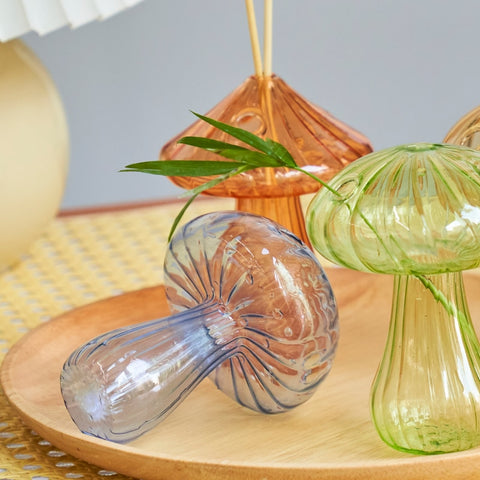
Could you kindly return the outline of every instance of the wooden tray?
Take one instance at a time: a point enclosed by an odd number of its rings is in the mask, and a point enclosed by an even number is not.
[[[3,363],[0,378],[7,397],[27,424],[59,448],[79,458],[107,469],[143,479],[276,479],[361,479],[380,480],[434,478],[465,479],[480,471],[480,449],[439,456],[416,456],[400,453],[383,444],[374,430],[369,413],[369,389],[383,350],[389,318],[392,289],[392,278],[331,268],[327,272],[335,290],[341,316],[341,339],[334,367],[328,377],[311,400],[290,412],[272,416],[265,416],[240,407],[217,390],[209,380],[204,381],[167,419],[152,431],[128,445],[119,445],[81,434],[71,420],[64,406],[59,387],[59,377],[63,362],[72,350],[93,336],[120,326],[168,315],[162,287],[150,288],[107,299],[69,312],[33,330],[11,349]],[[472,315],[480,320],[480,277],[466,273],[465,278]]]

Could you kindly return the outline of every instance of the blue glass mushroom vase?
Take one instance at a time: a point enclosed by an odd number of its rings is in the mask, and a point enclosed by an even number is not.
[[[290,232],[264,217],[235,211],[206,214],[186,224],[172,239],[165,257],[165,288],[172,315],[166,318],[126,327],[102,335],[79,347],[66,361],[61,376],[61,388],[66,407],[79,429],[85,433],[109,440],[123,443],[135,439],[161,422],[205,377],[210,376],[220,390],[245,407],[264,413],[278,413],[290,410],[309,399],[330,371],[338,339],[338,316],[336,302],[327,277],[311,250]]]

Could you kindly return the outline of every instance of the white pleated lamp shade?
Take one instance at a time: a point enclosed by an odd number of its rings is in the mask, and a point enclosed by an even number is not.
[[[43,35],[65,26],[76,28],[89,22],[97,20],[103,20],[142,1],[143,0],[0,0],[0,41],[4,42],[20,36],[30,31]]]

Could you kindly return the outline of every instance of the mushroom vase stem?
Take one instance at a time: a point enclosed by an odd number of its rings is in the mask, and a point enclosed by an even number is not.
[[[480,259],[480,153],[470,148],[438,144],[413,144],[390,148],[369,154],[347,166],[328,183],[329,189],[321,189],[309,206],[306,223],[308,233],[314,247],[329,260],[356,270],[394,275],[395,283],[389,333],[384,355],[372,388],[371,409],[375,425],[382,440],[396,449],[413,453],[431,454],[457,451],[480,445],[480,347],[471,321],[465,296],[461,271],[479,266]]]
[[[451,307],[449,311],[440,303],[417,277],[412,275],[395,275],[391,322],[385,352],[373,384],[371,399],[371,411],[377,430],[384,441],[396,449],[423,454],[431,454],[464,450],[480,444],[480,369],[479,344],[471,321],[465,296],[461,271],[428,276],[429,284],[443,294]]]
[[[66,361],[61,376],[62,395],[70,415],[82,432],[112,441],[123,443],[134,439],[153,428],[175,409],[208,374],[221,391],[243,406],[262,413],[278,413],[290,410],[309,399],[329,373],[334,359],[338,337],[338,315],[334,295],[323,269],[311,250],[293,234],[266,218],[233,211],[211,213],[194,219],[177,232],[170,243],[165,257],[164,276],[167,299],[172,312],[172,316],[108,332],[77,348]]]
[[[97,337],[80,348],[71,355],[64,366],[61,380],[63,397],[74,422],[83,433],[120,443],[131,441],[151,429],[162,420],[217,366],[232,353],[233,345],[219,340],[231,326],[231,320],[215,302],[209,302],[184,312],[178,313],[169,317],[119,329]]]

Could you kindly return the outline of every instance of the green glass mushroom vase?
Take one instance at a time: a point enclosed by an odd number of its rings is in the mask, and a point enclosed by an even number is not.
[[[465,450],[480,445],[480,346],[472,324],[464,290],[462,270],[478,267],[480,259],[480,152],[464,147],[436,144],[411,144],[372,153],[352,163],[329,182],[329,189],[323,188],[312,201],[307,211],[306,226],[313,246],[326,258],[340,265],[358,270],[394,275],[394,289],[390,325],[385,351],[371,389],[371,411],[375,426],[381,438],[395,449],[416,454],[435,454]]]

